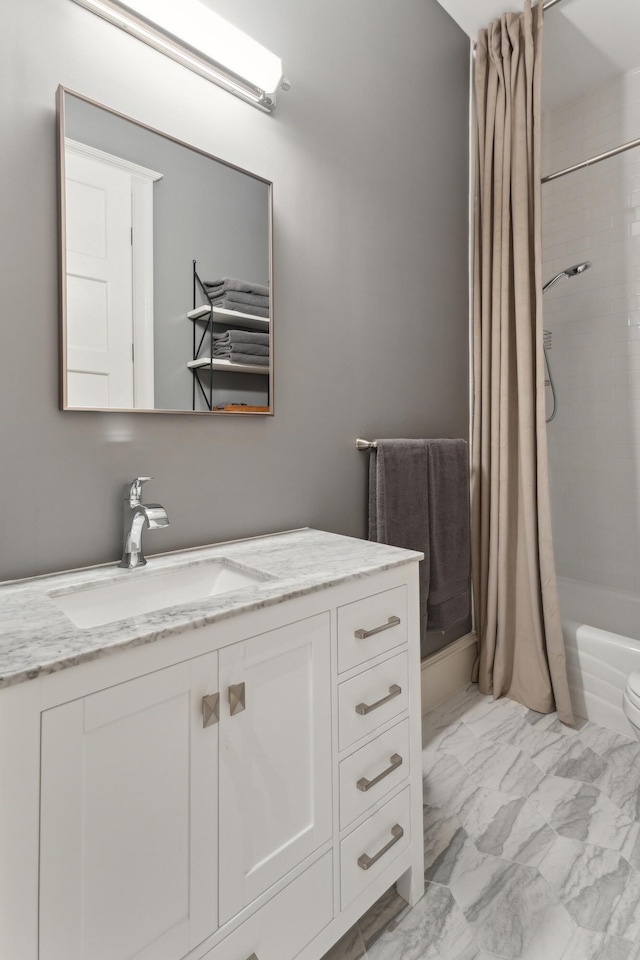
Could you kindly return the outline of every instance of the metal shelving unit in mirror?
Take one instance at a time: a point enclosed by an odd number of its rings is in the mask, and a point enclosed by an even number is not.
[[[187,318],[193,322],[193,359],[186,364],[193,376],[192,402],[194,411],[196,407],[197,386],[209,410],[215,412],[213,401],[214,373],[249,374],[269,377],[270,366],[235,362],[229,359],[214,358],[213,353],[213,340],[214,324],[254,331],[270,333],[270,318],[260,317],[248,313],[216,307],[212,304],[196,306],[198,290],[206,297],[208,296],[206,288],[197,271],[197,261],[193,260],[193,308],[187,312]],[[242,412],[242,405],[225,405],[222,409],[227,411]],[[203,356],[200,355],[207,336],[209,336],[209,352]],[[198,340],[196,325],[200,321],[204,322],[202,333]],[[268,409],[252,406],[247,408],[247,412],[262,412]],[[208,375],[208,383],[202,383],[201,374]]]

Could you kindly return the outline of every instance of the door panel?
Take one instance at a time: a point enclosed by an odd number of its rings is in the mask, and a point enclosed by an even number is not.
[[[92,390],[91,378],[96,377],[107,378],[108,406],[133,407],[133,328],[131,231],[132,221],[131,175],[97,159],[76,155],[69,147],[66,152],[66,245],[67,267],[67,367],[70,374],[83,374],[82,378],[69,376],[67,384],[67,401],[69,406],[89,406],[90,395],[83,392],[85,384]]]
[[[226,921],[331,837],[331,745],[330,622],[328,612],[287,626],[220,651],[220,685],[223,708],[220,735],[220,814],[225,827],[220,836],[220,921]],[[246,707],[232,715],[229,699],[229,687],[243,683]]]
[[[136,679],[44,712],[42,722],[42,758],[40,960],[171,960],[186,953],[195,937],[198,942],[216,929],[216,877],[209,864],[216,858],[216,791],[217,729],[203,729],[200,705],[202,694],[217,689],[216,653]],[[191,892],[199,888],[197,903]]]

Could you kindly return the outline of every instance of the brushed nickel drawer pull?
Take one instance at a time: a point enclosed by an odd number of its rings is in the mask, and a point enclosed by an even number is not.
[[[404,836],[404,830],[399,824],[395,824],[391,829],[392,839],[372,857],[366,854],[362,854],[358,859],[358,865],[362,870],[367,870],[372,866],[392,847]]]
[[[366,715],[376,709],[398,696],[402,693],[402,689],[398,684],[394,684],[389,687],[389,694],[372,704],[359,703],[355,708],[356,712],[360,715]]]
[[[230,714],[232,717],[245,710],[246,705],[245,692],[245,683],[229,685],[229,692]]]
[[[217,693],[205,696],[202,699],[203,727],[205,728],[219,722],[219,702],[220,696],[218,692]]]
[[[359,779],[356,784],[358,791],[366,792],[389,775],[403,763],[403,759],[399,754],[395,753],[390,758],[390,766],[374,778],[370,780],[364,777]]]
[[[400,625],[401,621],[399,617],[395,616],[391,616],[386,623],[370,630],[361,629],[357,629],[354,633],[355,638],[360,639],[366,639],[374,635],[378,634],[394,627]]]

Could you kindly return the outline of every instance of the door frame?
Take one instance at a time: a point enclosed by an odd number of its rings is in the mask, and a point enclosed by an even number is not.
[[[132,247],[132,288],[134,407],[138,409],[154,410],[154,330],[153,263],[153,184],[163,178],[163,174],[81,142],[65,137],[63,149],[78,156],[94,160],[129,174],[131,183]],[[65,329],[63,361],[66,365],[66,295],[63,320]],[[65,388],[64,406],[66,409],[66,368],[63,372]],[[62,280],[66,287],[66,256]],[[66,251],[66,228],[62,250]]]

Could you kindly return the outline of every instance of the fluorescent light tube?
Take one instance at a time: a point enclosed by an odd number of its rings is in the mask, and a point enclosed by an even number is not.
[[[214,12],[199,0],[124,0],[75,0],[80,4],[127,31],[196,72],[221,85],[231,92],[269,111],[275,106],[275,94],[284,82],[281,59]]]

